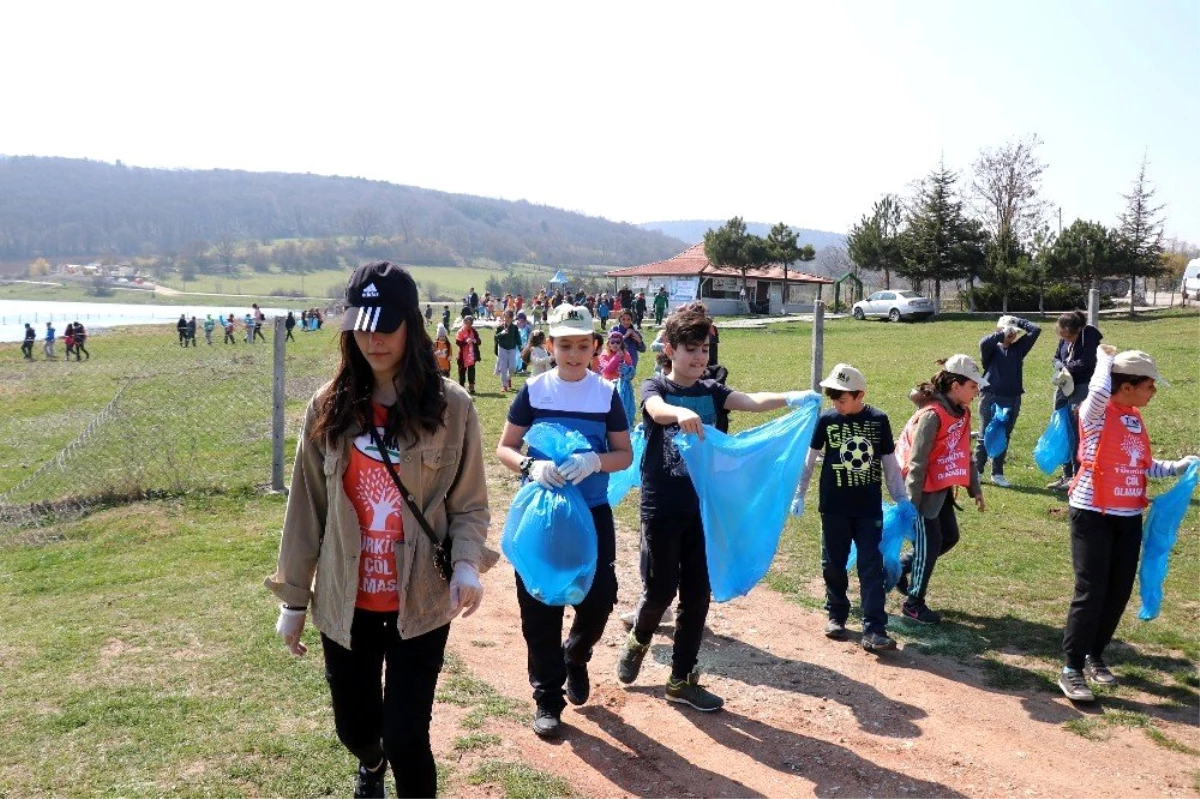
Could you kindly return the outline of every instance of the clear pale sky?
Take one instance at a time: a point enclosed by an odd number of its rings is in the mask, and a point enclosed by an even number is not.
[[[1144,153],[1167,218],[1166,232],[1200,244],[1200,4],[1197,0],[906,2],[692,2],[285,3],[244,0],[239,3],[11,3],[1,20],[0,154],[70,156],[145,166],[285,171],[358,176],[442,190],[542,203],[621,221],[745,218],[843,232],[886,192],[901,192],[944,157],[949,167],[967,171],[979,150],[1031,132],[1043,137],[1044,194],[1069,222],[1079,216],[1114,226]]]

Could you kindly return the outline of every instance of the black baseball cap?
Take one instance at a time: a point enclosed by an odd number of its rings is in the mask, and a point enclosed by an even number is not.
[[[388,333],[394,332],[402,323],[405,308],[418,308],[418,295],[416,283],[409,273],[398,265],[388,261],[363,264],[355,270],[346,286],[345,297],[346,308],[340,330]]]

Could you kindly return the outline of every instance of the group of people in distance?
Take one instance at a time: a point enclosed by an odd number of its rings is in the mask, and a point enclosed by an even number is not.
[[[74,354],[76,361],[86,359],[90,360],[90,353],[86,347],[88,334],[84,326],[78,321],[68,323],[64,331],[65,360],[69,361]],[[21,349],[24,360],[34,361],[33,349],[37,339],[37,333],[30,323],[25,323],[25,329]],[[46,359],[56,359],[54,349],[57,338],[57,334],[52,322],[47,321],[43,341],[43,353]]]
[[[358,761],[355,796],[382,796],[389,764],[398,796],[433,796],[438,786],[429,732],[436,684],[453,618],[473,614],[483,599],[481,576],[498,558],[486,543],[490,518],[480,423],[469,392],[448,378],[449,340],[432,340],[422,320],[415,283],[405,269],[379,261],[356,269],[347,287],[337,372],[309,403],[297,451],[276,569],[265,583],[281,602],[276,629],[293,655],[307,652],[301,637],[309,615],[320,635],[337,736]],[[911,503],[917,512],[914,549],[903,559],[903,615],[917,623],[936,624],[940,618],[925,602],[935,564],[959,540],[954,493],[960,487],[984,510],[979,474],[988,459],[971,448],[972,404],[979,395],[1000,408],[1021,396],[1019,365],[1040,334],[1033,324],[1007,316],[981,346],[982,365],[965,353],[951,356],[909,395],[917,407],[894,444],[888,416],[866,403],[867,377],[850,364],[838,364],[820,384],[831,405],[818,420],[801,481],[806,488],[822,454],[818,490],[829,637],[845,637],[848,610],[846,565],[851,541],[857,545],[864,625],[861,646],[877,653],[892,649],[884,607],[885,573],[879,552],[884,484],[893,501]],[[551,310],[542,343],[545,365],[515,392],[495,453],[505,468],[550,490],[574,483],[589,506],[597,537],[597,572],[564,637],[564,607],[542,604],[516,576],[516,590],[535,710],[531,729],[544,739],[561,736],[565,706],[588,702],[593,651],[617,602],[615,527],[607,496],[608,476],[631,466],[630,422],[612,383],[593,370],[595,324],[587,308],[563,302]],[[691,303],[665,319],[660,372],[645,381],[639,396],[647,446],[641,467],[641,593],[614,668],[621,684],[634,683],[665,610],[678,600],[666,700],[716,712],[724,701],[702,685],[696,668],[711,596],[698,496],[673,441],[681,431],[701,437],[729,411],[762,412],[805,403],[804,391],[740,393],[712,376],[709,347],[713,326],[702,303]],[[1139,552],[1147,478],[1180,473],[1196,456],[1172,462],[1153,460],[1140,408],[1150,402],[1161,379],[1149,355],[1099,346],[1085,397],[1075,406],[1083,439],[1069,491],[1071,538],[1076,584],[1065,633],[1061,690],[1074,701],[1092,699],[1087,682],[1114,682],[1102,656],[1128,601]],[[591,446],[559,463],[523,445],[524,432],[543,421],[579,431]],[[1057,327],[1063,341],[1078,341],[1086,335],[1065,316]],[[1073,375],[1079,348],[1060,349],[1061,369]],[[1003,487],[1003,457],[993,459],[993,482]],[[1069,405],[1075,386],[1059,384]]]

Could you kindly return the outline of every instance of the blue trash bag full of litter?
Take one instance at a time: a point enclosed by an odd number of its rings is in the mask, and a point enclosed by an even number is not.
[[[894,588],[901,572],[900,554],[904,540],[915,541],[914,525],[917,514],[916,507],[910,502],[905,500],[898,504],[883,502],[883,522],[881,540],[879,548],[883,558],[885,573],[885,590],[889,592]],[[852,541],[846,570],[852,570],[856,564],[857,554],[856,544]]]
[[[706,544],[706,554],[713,597],[720,603],[748,593],[765,575],[773,559],[802,470],[820,408],[820,395],[806,391],[800,407],[781,417],[736,435],[724,434],[706,424],[704,441],[692,434],[678,433],[674,439],[699,497]]]
[[[630,429],[634,428],[637,405],[633,383],[635,371],[633,365],[623,364],[620,368],[620,374],[617,384],[617,392]]]
[[[1065,406],[1054,411],[1047,427],[1040,437],[1033,451],[1034,458],[1040,470],[1047,475],[1051,474],[1070,459],[1070,418],[1069,411]]]
[[[569,483],[560,488],[548,489],[531,480],[519,489],[510,507],[501,540],[501,547],[532,596],[547,605],[573,605],[583,601],[591,587],[597,566],[597,535],[594,520],[579,488]],[[531,450],[536,450],[559,465],[575,452],[592,450],[583,434],[556,424],[539,422],[528,428],[524,439]]]
[[[993,404],[992,416],[984,432],[984,441],[986,453],[989,458],[997,458],[1006,451],[1008,442],[1006,424],[1011,411],[1010,407],[1004,407]]]
[[[1152,501],[1145,522],[1143,534],[1143,548],[1139,573],[1140,591],[1142,603],[1138,616],[1140,620],[1151,620],[1157,617],[1160,611],[1163,594],[1163,587],[1167,574],[1170,554],[1176,540],[1178,531],[1198,482],[1199,465],[1193,462],[1172,487]]]
[[[646,438],[643,424],[639,424],[632,429],[630,434],[633,456],[630,466],[620,472],[610,473],[608,481],[607,498],[610,506],[615,507],[620,504],[632,488],[641,486],[641,468],[646,445]]]

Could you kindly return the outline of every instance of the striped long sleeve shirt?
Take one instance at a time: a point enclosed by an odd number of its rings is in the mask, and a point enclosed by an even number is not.
[[[1088,394],[1079,408],[1079,421],[1082,433],[1082,462],[1094,462],[1097,453],[1101,431],[1104,425],[1105,410],[1111,398],[1111,371],[1114,357],[1098,349],[1096,367],[1090,380]],[[1095,504],[1092,469],[1083,468],[1069,498],[1069,505],[1074,508],[1105,513],[1117,516],[1137,516],[1143,511],[1136,509],[1106,509]],[[1151,464],[1145,471],[1147,478],[1159,478],[1171,476],[1176,473],[1172,463],[1152,458]]]

